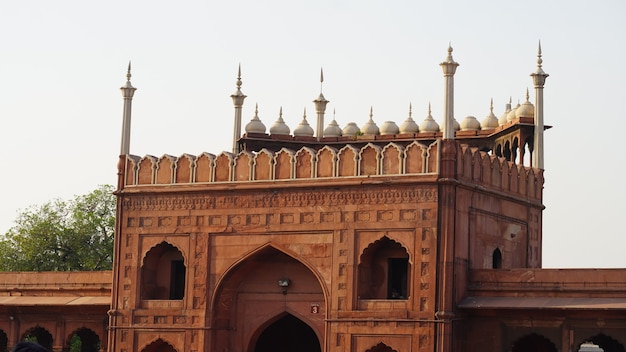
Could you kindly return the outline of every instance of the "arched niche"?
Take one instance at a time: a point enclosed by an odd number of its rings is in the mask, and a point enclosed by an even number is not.
[[[410,292],[410,273],[411,267],[409,261],[409,256],[407,250],[399,243],[384,235],[382,238],[370,244],[363,252],[360,257],[358,267],[358,295],[360,299],[408,299]]]
[[[176,247],[166,242],[161,242],[149,250],[144,257],[141,269],[140,289],[141,293],[141,298],[145,300],[181,300],[185,297],[186,275],[186,268],[182,252]]]

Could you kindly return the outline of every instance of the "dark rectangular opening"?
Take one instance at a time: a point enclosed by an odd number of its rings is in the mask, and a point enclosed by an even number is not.
[[[407,299],[408,295],[408,258],[388,258],[388,290],[387,299]]]
[[[176,260],[171,262],[170,299],[175,300],[179,300],[184,298],[185,284],[186,268],[183,260]]]

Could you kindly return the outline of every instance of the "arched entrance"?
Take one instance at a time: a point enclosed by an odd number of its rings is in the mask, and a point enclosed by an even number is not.
[[[299,319],[290,314],[287,314],[282,317],[265,328],[258,338],[255,344],[253,352],[290,352],[294,351],[305,352],[321,352],[320,343],[314,331],[306,324]]]
[[[596,345],[597,345],[601,348],[603,348],[605,352],[622,352],[626,351],[623,345],[612,337],[601,333],[591,337],[585,340],[591,342]],[[580,346],[582,343],[578,345]]]
[[[514,352],[525,352],[529,351],[540,352],[557,352],[557,348],[550,340],[543,336],[533,333],[523,337],[519,339],[515,342],[511,351]]]
[[[211,350],[218,351],[224,350],[253,352],[258,351],[284,351],[279,346],[268,342],[271,337],[279,341],[292,338],[307,341],[316,341],[316,346],[322,345],[320,341],[324,337],[325,297],[320,280],[311,267],[278,248],[271,245],[266,245],[242,259],[225,273],[219,283],[212,304],[213,308],[212,325],[212,343]],[[292,328],[296,329],[287,333],[278,331]],[[269,322],[267,317],[274,317]],[[295,350],[309,351],[304,349]]]

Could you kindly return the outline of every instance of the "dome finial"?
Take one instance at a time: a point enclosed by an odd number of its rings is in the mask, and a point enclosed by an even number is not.
[[[128,70],[127,68],[127,73],[126,78],[127,76],[127,81],[130,82],[131,76],[131,62],[129,59]]]
[[[410,101],[409,108],[409,118],[412,118],[412,104]]]
[[[542,66],[542,53],[541,46],[541,42],[539,39],[538,47],[537,62],[538,68],[541,68]]]
[[[529,90],[527,86],[526,93],[526,102],[529,102]]]
[[[490,112],[493,113],[493,98],[491,98],[490,103]]]
[[[323,76],[323,67],[321,67],[320,72],[320,94],[322,94],[323,88],[324,77]]]
[[[370,114],[369,116],[371,121],[373,118],[373,106],[371,106],[370,109]]]
[[[238,72],[237,81],[236,83],[237,89],[240,89],[242,84],[241,77],[241,64],[239,63],[238,68]]]

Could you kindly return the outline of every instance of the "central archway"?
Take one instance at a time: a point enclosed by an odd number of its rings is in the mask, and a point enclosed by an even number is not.
[[[228,270],[219,282],[212,304],[214,308],[212,319],[212,350],[231,350],[251,352],[260,351],[277,351],[278,345],[267,345],[265,336],[279,337],[278,333],[271,332],[281,327],[299,326],[301,331],[306,331],[303,336],[315,336],[311,338],[306,337],[306,341],[315,340],[318,346],[324,335],[325,301],[324,291],[316,271],[301,258],[272,245],[265,245],[243,257]],[[259,349],[255,349],[257,341],[261,341]],[[281,333],[283,341],[287,334]],[[300,340],[304,337],[295,334]],[[292,321],[299,324],[284,323]]]
[[[286,314],[281,318],[276,321],[265,328],[258,338],[255,344],[253,352],[289,352],[293,351],[306,352],[321,352],[320,344],[317,336],[311,327],[299,319],[290,314]]]

